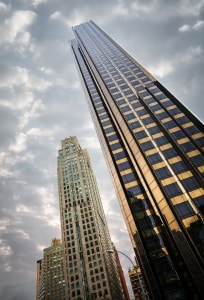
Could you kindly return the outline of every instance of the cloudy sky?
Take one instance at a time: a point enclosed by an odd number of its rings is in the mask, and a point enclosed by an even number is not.
[[[5,0],[0,2],[0,148],[0,288],[0,300],[35,300],[36,260],[41,259],[43,248],[50,245],[52,238],[60,236],[56,166],[57,151],[63,138],[76,135],[82,147],[89,151],[102,199],[112,239],[118,250],[124,252],[133,259],[133,253],[119,209],[110,177],[103,157],[80,83],[68,42],[73,37],[72,26],[92,19],[109,34],[144,66],[199,118],[204,121],[204,82],[204,0],[102,0]],[[125,257],[121,257],[123,267],[126,271],[131,265]]]

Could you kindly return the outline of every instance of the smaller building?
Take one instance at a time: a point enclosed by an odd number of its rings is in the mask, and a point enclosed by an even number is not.
[[[135,299],[136,300],[148,300],[150,299],[148,295],[142,274],[139,265],[137,265],[132,269],[131,269],[128,271],[130,280],[132,287]]]
[[[63,247],[60,239],[53,239],[50,247],[44,249],[43,254],[43,259],[37,261],[37,279],[36,296],[36,300],[65,300],[66,298],[65,289],[64,268],[63,251]]]

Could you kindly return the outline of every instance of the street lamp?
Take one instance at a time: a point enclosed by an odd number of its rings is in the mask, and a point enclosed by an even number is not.
[[[135,267],[135,266],[133,262],[129,256],[128,256],[124,253],[115,249],[116,253],[117,252],[123,255],[130,261],[133,266],[134,269]],[[114,250],[110,249],[107,250],[108,253],[112,253],[113,255],[114,251]]]
[[[134,264],[131,258],[128,256],[123,252],[119,251],[114,248],[114,250],[112,249],[108,249],[107,251],[108,253],[112,253],[113,254],[115,250],[118,254],[119,253],[125,256],[131,263],[133,267],[133,270],[135,270],[138,278],[138,281],[142,291],[142,299],[144,300],[148,300],[149,298],[147,291],[144,289],[144,285],[143,282],[140,277],[137,270],[137,264]]]

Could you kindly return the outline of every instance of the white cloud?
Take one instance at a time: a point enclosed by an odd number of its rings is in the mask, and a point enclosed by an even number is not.
[[[0,87],[5,87],[14,88],[17,86],[22,86],[24,89],[36,91],[42,91],[40,92],[47,90],[51,85],[51,83],[42,78],[40,78],[35,75],[31,73],[29,69],[23,68],[18,66],[16,67],[10,68],[9,72],[6,73],[8,74],[2,74],[3,78],[1,78],[0,85]]]
[[[46,0],[33,0],[32,3],[33,6],[37,7],[38,5],[42,3],[46,3],[48,1]]]
[[[26,34],[27,27],[31,25],[34,21],[36,17],[36,14],[32,11],[26,10],[22,11],[20,10],[13,13],[10,18],[6,19],[2,25],[0,30],[1,40],[0,44],[5,43],[12,43],[16,41],[27,44],[30,37],[28,34]]]
[[[58,20],[64,20],[61,13],[59,11],[55,11],[54,13],[49,16],[49,19]]]
[[[13,254],[13,252],[10,246],[6,244],[6,241],[2,240],[0,240],[0,254],[3,255],[9,255]]]
[[[51,137],[53,130],[38,128],[32,128],[28,130],[26,134],[28,135],[26,136],[35,137],[33,138],[46,137]]]
[[[171,62],[166,61],[162,61],[164,62],[160,62],[158,65],[152,66],[151,66],[147,68],[149,72],[156,76],[159,76],[160,78],[164,77],[173,71],[173,67]]]
[[[17,135],[15,143],[9,146],[9,150],[16,152],[20,152],[26,149],[27,145],[27,138],[26,134],[25,134],[21,132]]]
[[[191,30],[191,27],[188,25],[186,24],[180,27],[179,28],[178,30],[181,32],[187,32]]]
[[[195,30],[200,30],[198,29],[204,28],[204,21],[202,20],[197,21],[193,26],[194,31]]]
[[[10,11],[11,7],[10,5],[7,5],[1,2],[0,3],[0,13],[4,13]]]
[[[18,237],[21,239],[27,240],[30,240],[30,237],[24,230],[20,229],[15,229],[14,232],[15,233],[20,236]]]
[[[33,119],[39,116],[45,111],[45,107],[41,100],[39,99],[35,101],[34,101],[27,111],[26,109],[23,115],[20,120],[20,123],[19,128],[21,128],[21,129],[25,127],[31,119]]]
[[[202,20],[197,21],[193,26],[191,26],[186,24],[181,26],[178,30],[181,32],[189,32],[193,30],[197,31],[203,28],[204,28],[204,21]]]
[[[32,213],[33,211],[31,208],[22,204],[18,204],[16,207],[16,212],[19,213]]]

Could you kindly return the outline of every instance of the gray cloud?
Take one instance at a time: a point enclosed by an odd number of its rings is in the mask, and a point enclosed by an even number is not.
[[[1,203],[0,234],[0,260],[1,268],[0,299],[13,300],[35,299],[36,260],[42,257],[42,249],[50,245],[51,239],[60,235],[56,166],[57,151],[60,147],[60,140],[68,136],[77,135],[82,146],[88,149],[100,191],[112,238],[117,248],[133,258],[133,252],[120,211],[113,188],[91,119],[68,42],[73,37],[71,26],[92,19],[108,33],[143,65],[194,113],[203,121],[203,100],[204,88],[202,83],[204,66],[203,22],[204,18],[204,2],[191,0],[169,1],[112,1],[108,0],[99,2],[92,0],[87,1],[41,0],[17,0],[0,2],[1,38],[0,99],[0,178],[0,199]],[[121,256],[123,267],[127,271],[130,263]]]

